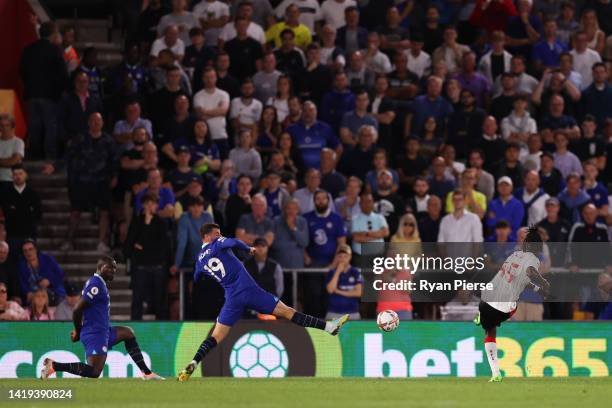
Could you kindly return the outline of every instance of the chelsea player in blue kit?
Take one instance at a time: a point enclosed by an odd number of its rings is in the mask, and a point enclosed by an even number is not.
[[[104,255],[98,260],[96,273],[86,282],[81,298],[73,310],[73,320],[75,329],[71,333],[71,338],[73,342],[81,341],[84,345],[88,364],[79,362],[65,363],[56,362],[48,358],[44,362],[44,366],[41,373],[41,378],[46,379],[55,372],[68,372],[83,377],[98,378],[102,372],[105,364],[108,350],[120,342],[124,342],[126,350],[142,372],[144,380],[164,380],[158,375],[151,372],[144,361],[143,356],[132,329],[126,326],[110,326],[110,297],[107,286],[113,279],[117,269],[117,265],[114,259]]]
[[[203,240],[203,246],[197,260],[194,278],[195,282],[204,275],[208,275],[217,281],[225,289],[225,303],[221,310],[211,336],[204,340],[201,344],[193,359],[178,376],[178,381],[187,381],[197,366],[206,355],[229,334],[232,325],[238,321],[242,315],[245,308],[249,308],[265,314],[269,314],[289,320],[303,327],[311,327],[326,331],[332,335],[337,335],[341,327],[348,319],[348,314],[328,322],[299,312],[287,306],[276,297],[260,288],[237,257],[233,254],[232,249],[241,249],[251,254],[255,253],[255,248],[250,247],[240,240],[221,236],[218,224],[204,224],[201,228],[200,233]]]

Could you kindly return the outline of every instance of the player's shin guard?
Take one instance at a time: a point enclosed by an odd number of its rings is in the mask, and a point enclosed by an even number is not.
[[[308,315],[301,313],[296,311],[293,316],[291,320],[294,323],[303,327],[311,327],[316,328],[322,330],[326,330],[326,323],[324,320]]]
[[[125,346],[126,350],[136,364],[145,375],[151,374],[151,370],[149,369],[144,361],[141,350],[135,338],[125,340]]]
[[[77,375],[83,377],[92,378],[96,378],[100,375],[94,375],[94,370],[92,366],[80,362],[68,363],[63,363],[53,362],[53,369],[57,372],[61,371],[66,372]]]
[[[200,363],[203,358],[217,345],[217,342],[215,338],[211,336],[202,342],[200,346],[193,359],[196,363]]]
[[[500,375],[500,371],[498,366],[496,341],[495,337],[486,337],[484,345],[487,357],[491,370],[493,378]]]

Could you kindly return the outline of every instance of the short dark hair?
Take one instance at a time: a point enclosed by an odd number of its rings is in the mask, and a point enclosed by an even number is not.
[[[33,248],[37,248],[37,246],[35,240],[32,238],[26,238],[22,243],[21,247],[25,246],[27,244],[31,244],[35,247]]]
[[[213,230],[218,229],[220,229],[220,226],[218,224],[214,223],[205,223],[200,229],[200,234],[203,239],[205,237],[203,236],[210,234]]]
[[[96,269],[99,270],[103,266],[112,264],[116,262],[115,259],[110,256],[106,255],[103,255],[98,258]]]
[[[148,193],[143,194],[140,201],[141,201],[141,204],[145,204],[148,202],[152,202],[159,203],[159,197],[157,194],[146,192]]]
[[[21,163],[19,163],[12,166],[11,167],[11,171],[13,172],[17,170],[22,170],[27,172],[23,164]]]
[[[189,38],[199,35],[203,36],[204,34],[201,28],[199,27],[194,27],[189,30]]]
[[[186,204],[186,208],[189,208],[193,206],[200,205],[204,206],[204,201],[203,197],[202,197],[198,195],[198,196],[188,198]]]
[[[57,25],[53,22],[52,21],[48,21],[41,24],[39,30],[39,34],[41,38],[46,39],[47,39],[58,31]]]
[[[293,30],[288,28],[282,30],[280,34],[280,38],[283,38],[286,34],[290,34],[293,38],[295,38],[295,34]]]
[[[504,219],[500,219],[495,225],[495,229],[510,228],[512,228],[511,227],[510,223],[506,220]]]
[[[602,67],[607,70],[606,64],[603,62],[597,62],[593,64],[592,69],[593,70],[595,70],[597,68]]]
[[[528,227],[526,236],[523,245],[525,250],[530,252],[537,253],[541,252],[543,247],[543,241],[541,236],[536,225],[532,225]]]

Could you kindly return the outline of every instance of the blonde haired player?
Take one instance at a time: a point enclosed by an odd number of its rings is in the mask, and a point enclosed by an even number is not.
[[[501,382],[502,378],[498,364],[496,340],[496,328],[513,315],[516,310],[518,298],[526,287],[530,286],[537,292],[541,292],[545,297],[548,292],[550,285],[539,273],[540,263],[538,256],[542,253],[543,243],[536,226],[530,226],[520,249],[511,254],[502,265],[499,271],[491,281],[494,289],[482,292],[481,301],[479,305],[479,312],[474,321],[477,325],[481,325],[485,332],[484,347],[492,373],[491,382]]]

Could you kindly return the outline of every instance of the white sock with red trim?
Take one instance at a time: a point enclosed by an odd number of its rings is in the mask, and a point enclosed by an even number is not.
[[[493,377],[500,376],[500,371],[498,365],[497,354],[497,350],[496,339],[493,337],[486,337],[485,340],[484,346],[487,356],[487,357]]]

